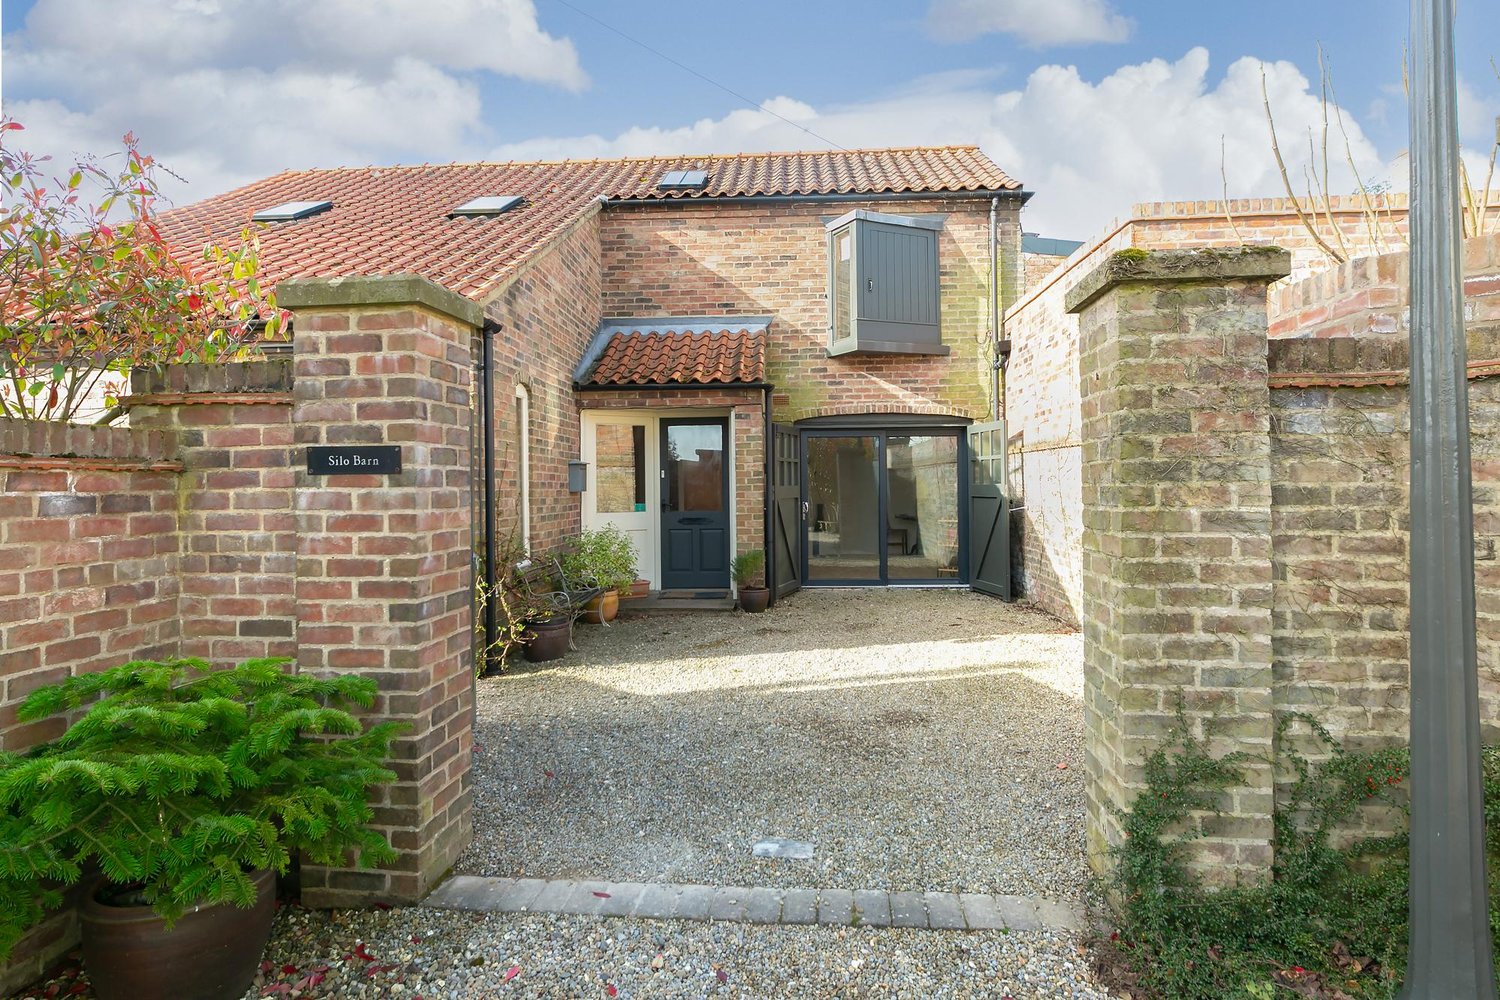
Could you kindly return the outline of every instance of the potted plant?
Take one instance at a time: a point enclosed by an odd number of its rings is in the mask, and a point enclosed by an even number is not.
[[[367,866],[396,856],[372,822],[371,789],[397,778],[384,764],[400,723],[364,726],[345,706],[370,707],[378,690],[373,680],[355,676],[321,678],[284,672],[288,659],[257,659],[229,669],[214,669],[202,660],[138,661],[31,692],[17,712],[25,722],[83,712],[60,737],[20,753],[0,752],[0,937],[1,960],[25,931],[61,902],[60,891],[95,871],[81,910],[84,962],[98,996],[105,1000],[159,996],[205,1000],[242,996],[254,978],[273,918],[275,878],[298,854],[318,864]]]
[[[765,563],[765,551],[756,549],[743,552],[735,556],[731,564],[731,575],[735,584],[741,609],[749,613],[760,613],[765,611],[769,605],[770,591],[767,587],[754,585]]]
[[[636,560],[633,546],[628,536],[614,525],[585,530],[566,545],[558,560],[569,588],[598,587],[603,591],[585,609],[584,620],[597,624],[612,620],[618,613],[618,593],[631,590],[636,578]]]

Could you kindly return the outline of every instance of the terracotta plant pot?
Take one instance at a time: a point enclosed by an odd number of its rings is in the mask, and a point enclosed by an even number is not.
[[[650,588],[650,581],[643,579],[636,579],[629,590],[619,595],[620,600],[632,600],[644,598],[649,596]]]
[[[739,604],[742,610],[748,613],[762,613],[768,608],[770,599],[770,589],[763,587],[740,587],[738,592],[739,598]]]
[[[524,656],[530,663],[545,662],[562,657],[568,652],[570,636],[570,621],[565,617],[560,616],[555,618],[531,623],[528,628],[528,638],[523,647]]]
[[[617,591],[610,590],[590,600],[585,607],[584,620],[591,624],[602,624],[612,620],[617,616],[619,608],[619,596]]]
[[[216,1000],[241,997],[252,984],[268,939],[275,912],[275,874],[267,869],[250,875],[258,891],[255,905],[248,909],[221,904],[188,911],[169,930],[150,906],[108,904],[98,900],[99,881],[80,907],[83,960],[95,992],[101,1000],[137,1000],[148,997],[171,997],[175,1000]]]

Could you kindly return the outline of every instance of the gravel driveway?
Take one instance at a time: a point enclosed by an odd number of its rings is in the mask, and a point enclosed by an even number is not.
[[[683,613],[622,618],[611,627],[579,626],[578,650],[564,659],[480,681],[474,779],[476,840],[455,866],[459,873],[785,887],[908,889],[1036,895],[1079,903],[1086,898],[1080,640],[1049,616],[963,591],[885,591],[803,591],[764,615]],[[752,844],[769,836],[813,842],[812,861],[752,859]]]

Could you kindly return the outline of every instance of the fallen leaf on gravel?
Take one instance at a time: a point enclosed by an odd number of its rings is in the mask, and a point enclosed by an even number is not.
[[[555,773],[550,770],[544,770],[545,777],[550,779],[555,777]]]
[[[723,969],[718,969],[716,972],[716,977],[720,983],[727,983],[729,977]]]
[[[411,943],[415,944],[419,943],[423,940],[420,935],[412,935],[410,939]]]
[[[354,950],[354,955],[362,961],[367,962],[373,961],[375,957],[367,949],[365,942],[358,942]]]
[[[298,971],[297,966],[290,964],[286,964],[281,967],[281,971],[283,975],[289,975]]]
[[[651,961],[651,968],[655,971],[659,971],[664,967],[665,963],[664,955],[659,954]]]
[[[597,891],[593,891],[592,895],[598,898],[605,899],[611,898],[611,894],[607,892]]]
[[[521,970],[519,966],[512,966],[502,977],[501,982],[504,983],[509,982],[515,978],[520,974]]]
[[[1067,770],[1069,765],[1065,762],[1060,762],[1055,766],[1059,770]]]
[[[605,984],[605,993],[610,997],[615,997],[619,994],[617,988],[612,984]]]

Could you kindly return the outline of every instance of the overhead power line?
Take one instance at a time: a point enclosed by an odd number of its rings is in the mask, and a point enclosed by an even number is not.
[[[734,97],[749,106],[763,112],[840,151],[849,152],[846,148],[799,123],[791,120],[676,59],[566,0],[555,0],[555,2],[592,21],[600,26],[663,60]]]

